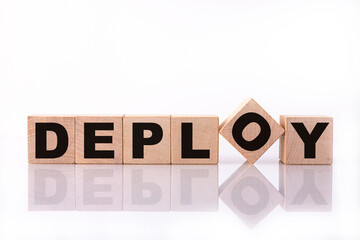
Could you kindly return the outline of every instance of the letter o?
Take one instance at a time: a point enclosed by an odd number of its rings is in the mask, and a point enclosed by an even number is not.
[[[239,146],[246,150],[250,151],[254,151],[259,149],[266,144],[266,143],[270,137],[271,133],[271,129],[269,124],[266,120],[265,118],[258,114],[253,112],[250,112],[243,115],[237,119],[233,126],[232,130],[232,134],[235,141]],[[248,124],[253,123],[251,122],[255,122],[260,125],[261,130],[259,134],[256,138],[251,141],[248,141],[243,138],[243,131]]]

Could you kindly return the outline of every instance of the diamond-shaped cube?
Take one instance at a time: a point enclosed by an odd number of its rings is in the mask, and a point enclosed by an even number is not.
[[[284,133],[284,129],[256,102],[251,97],[242,103],[238,108],[221,123],[219,130],[221,135],[232,145],[252,164],[257,161],[270,146]]]

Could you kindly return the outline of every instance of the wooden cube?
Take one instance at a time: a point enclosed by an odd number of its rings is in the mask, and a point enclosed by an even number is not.
[[[123,117],[122,115],[102,116],[76,116],[76,163],[98,163],[122,164],[122,125]]]
[[[257,161],[270,146],[284,133],[284,129],[257,103],[251,98],[245,101],[230,115],[220,124],[220,134],[244,156],[252,164]]]
[[[123,121],[123,164],[170,164],[170,115],[125,115]]]
[[[219,118],[215,115],[171,115],[171,164],[218,164],[219,133]]]
[[[219,198],[241,219],[251,228],[255,226],[273,210],[278,205],[283,201],[283,197],[280,193],[261,173],[255,166],[245,161],[220,187],[219,190]]]
[[[284,198],[282,206],[286,211],[317,211],[315,212],[324,211],[331,211],[332,207],[332,165],[285,165],[281,163],[279,165],[279,189]]]
[[[28,116],[28,163],[75,163],[75,116],[52,116],[40,115],[38,116]]]
[[[333,158],[333,121],[332,117],[320,116],[300,116],[280,115],[280,124],[285,130],[285,134],[280,139],[279,158],[285,164],[332,164]]]

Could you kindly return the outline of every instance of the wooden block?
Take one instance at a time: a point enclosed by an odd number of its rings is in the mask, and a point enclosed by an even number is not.
[[[122,125],[123,117],[122,115],[102,116],[76,116],[76,163],[98,163],[122,164]]]
[[[76,209],[80,211],[122,211],[122,178],[123,166],[118,164],[114,165],[109,164],[103,165],[79,164],[76,167]]]
[[[283,197],[277,190],[260,172],[255,166],[247,162],[245,162],[220,186],[219,193],[220,198],[231,210],[251,228],[255,226],[273,210],[278,205],[283,201]]]
[[[170,164],[170,115],[125,115],[123,121],[123,164]]]
[[[245,101],[227,118],[220,124],[220,134],[244,156],[252,164],[257,161],[270,146],[284,133],[284,129],[257,103],[251,98]]]
[[[28,163],[75,163],[75,116],[52,116],[40,115],[38,116],[28,116]]]
[[[124,211],[170,211],[170,165],[123,165],[123,207]]]
[[[327,211],[331,211],[332,207],[332,165],[285,165],[281,163],[279,165],[279,189],[284,198],[282,206],[286,211]]]
[[[171,211],[218,211],[218,165],[171,165]]]
[[[75,210],[75,165],[67,164],[60,164],[56,165],[52,164],[30,164],[28,167],[28,207],[29,211],[71,211]]]
[[[219,118],[215,115],[171,115],[171,164],[218,164],[219,133]]]
[[[332,117],[320,116],[300,116],[280,115],[280,123],[286,132],[280,139],[279,158],[285,164],[332,164],[333,158],[333,121]]]

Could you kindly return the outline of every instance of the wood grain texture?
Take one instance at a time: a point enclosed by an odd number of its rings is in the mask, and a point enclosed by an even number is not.
[[[109,116],[101,115],[95,115],[91,116],[76,116],[76,163],[80,163],[111,164],[122,164],[122,142],[122,129],[123,115],[113,115]],[[96,130],[95,135],[98,136],[112,136],[112,143],[95,143],[95,150],[107,150],[114,151],[114,158],[84,158],[84,127],[85,123],[113,123],[113,130]]]
[[[285,133],[280,139],[279,156],[281,161],[285,164],[332,164],[333,160],[333,118],[325,116],[304,116],[284,115],[280,115],[280,122],[281,126],[285,129]],[[304,150],[305,146],[303,141],[300,137],[291,123],[303,123],[308,133],[311,133],[317,123],[329,123],[320,137],[316,143],[315,147],[316,153],[315,158],[305,158]]]
[[[219,118],[215,115],[171,115],[171,164],[218,164],[219,144]],[[193,143],[192,145],[194,150],[210,150],[210,158],[183,158],[181,152],[182,146],[181,141],[182,143],[182,123],[192,123],[192,139]]]
[[[170,115],[125,115],[123,121],[123,164],[170,164]],[[144,158],[133,158],[133,123],[155,123],[159,125],[162,129],[163,134],[162,138],[160,142],[154,145],[144,145]],[[150,130],[144,130],[144,138],[150,138],[152,134]]]
[[[57,164],[62,164],[69,163],[67,164],[75,163],[75,116],[62,116],[40,115],[35,116],[28,116],[27,121],[28,119],[28,162],[31,163]],[[68,136],[68,147],[65,153],[61,157],[55,158],[36,158],[35,148],[36,140],[35,131],[35,127],[36,123],[57,123],[62,125],[66,129]],[[54,149],[57,145],[57,137],[54,132],[48,131],[46,138],[47,145],[47,149],[50,150]]]
[[[284,129],[257,103],[253,99],[249,98],[244,101],[240,106],[223,121],[220,126],[220,134],[252,164],[256,162],[273,143],[284,133]],[[238,145],[235,140],[232,133],[235,122],[242,116],[247,113],[252,113],[256,113],[260,115],[266,120],[270,127],[271,131],[270,137],[264,145],[260,148],[256,150],[252,151],[247,150]],[[257,123],[253,122],[247,125],[242,131],[242,135],[245,140],[250,142],[256,138],[259,134],[261,129]]]

